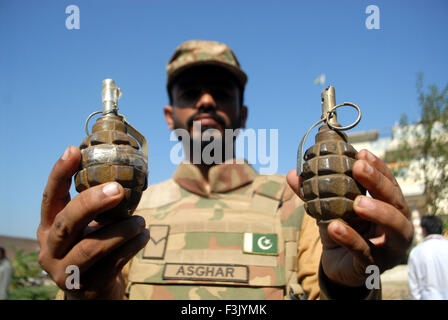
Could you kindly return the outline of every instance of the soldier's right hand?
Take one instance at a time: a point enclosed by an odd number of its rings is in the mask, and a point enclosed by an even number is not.
[[[133,216],[123,220],[103,225],[92,222],[97,214],[110,210],[119,204],[124,196],[124,191],[120,184],[113,182],[96,186],[88,189],[79,194],[71,200],[69,191],[73,175],[78,168],[81,155],[78,148],[70,146],[56,163],[51,172],[43,196],[41,210],[41,220],[37,232],[37,236],[40,247],[39,262],[43,268],[66,294],[66,298],[71,299],[93,298],[108,299],[121,299],[124,295],[125,286],[121,273],[123,266],[141,249],[145,246],[149,239],[149,233],[145,226],[144,218],[137,216]],[[80,289],[75,289],[65,284],[70,272],[66,273],[68,266],[76,266],[79,270]]]

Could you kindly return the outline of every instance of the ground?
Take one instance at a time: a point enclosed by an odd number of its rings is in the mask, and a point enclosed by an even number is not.
[[[407,265],[398,265],[392,269],[388,270],[381,275],[382,287],[382,294],[383,300],[411,300],[408,287],[408,270]]]

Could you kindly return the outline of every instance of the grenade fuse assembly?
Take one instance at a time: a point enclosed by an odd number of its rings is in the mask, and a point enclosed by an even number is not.
[[[302,177],[301,194],[305,201],[305,211],[319,221],[324,220],[341,219],[351,224],[359,225],[360,218],[353,212],[353,201],[358,195],[365,194],[365,190],[352,176],[352,168],[356,158],[357,151],[347,141],[347,136],[343,131],[353,128],[361,120],[361,112],[358,106],[349,102],[338,105],[335,104],[335,90],[331,85],[321,93],[322,115],[320,120],[310,128],[303,138],[299,146],[297,161],[297,174]],[[353,124],[343,127],[337,122],[336,109],[343,106],[351,106],[358,110],[358,117]],[[305,161],[302,165],[302,159],[304,144],[309,133],[313,128],[322,123],[315,137],[315,144],[306,151],[303,157]]]
[[[81,153],[81,159],[79,171],[75,174],[75,184],[77,192],[81,192],[93,186],[108,182],[115,181],[123,185],[125,196],[118,206],[111,211],[100,214],[95,220],[101,222],[116,220],[131,215],[139,203],[142,193],[147,187],[148,166],[147,162],[148,152],[146,138],[129,124],[124,117],[118,113],[118,100],[121,95],[121,91],[111,79],[104,79],[102,93],[102,111],[93,112],[87,119],[85,126],[87,136],[80,145]],[[88,130],[88,123],[91,117],[98,113],[103,113],[93,126],[91,135]]]

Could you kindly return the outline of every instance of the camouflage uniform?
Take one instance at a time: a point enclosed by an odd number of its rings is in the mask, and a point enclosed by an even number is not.
[[[127,293],[130,299],[254,299],[315,298],[319,297],[318,272],[321,250],[318,229],[314,221],[306,215],[301,201],[287,185],[285,177],[280,175],[260,176],[248,163],[240,164],[231,161],[210,167],[207,184],[196,165],[185,162],[181,163],[170,180],[151,186],[143,195],[136,212],[148,221],[151,238],[147,245],[131,262],[124,275],[128,283]],[[178,47],[167,65],[167,87],[185,69],[206,64],[222,67],[234,75],[241,86],[245,86],[247,78],[232,50],[227,45],[218,42],[193,40],[185,42]]]
[[[280,175],[259,176],[248,163],[240,164],[229,162],[213,166],[209,172],[209,190],[197,166],[183,161],[179,166],[170,180],[151,186],[149,191],[145,191],[136,213],[144,217],[148,223],[151,238],[146,247],[131,262],[127,279],[129,283],[127,291],[130,299],[250,299],[317,298],[319,294],[317,274],[321,252],[321,247],[318,230],[314,220],[304,213],[302,203],[286,183],[285,177]],[[259,249],[253,238],[267,236],[271,242]],[[274,243],[274,250],[262,250]]]

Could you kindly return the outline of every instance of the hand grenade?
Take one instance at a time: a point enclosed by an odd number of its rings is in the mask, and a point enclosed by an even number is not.
[[[148,162],[147,142],[143,135],[130,125],[122,115],[118,114],[118,100],[121,95],[121,90],[117,87],[112,79],[104,79],[102,93],[102,111],[93,112],[87,119],[85,125],[87,136],[80,145],[81,155],[80,167],[75,176],[76,191],[81,192],[93,186],[108,182],[115,181],[121,184],[124,189],[125,194],[124,198],[117,207],[110,211],[102,213],[94,219],[100,222],[107,222],[130,216],[136,208],[140,200],[143,191],[147,188]],[[103,113],[93,126],[91,135],[88,130],[88,123],[91,117],[98,113]],[[136,141],[140,142],[141,149]]]
[[[320,120],[310,128],[302,140],[299,148],[297,161],[298,165],[297,174],[302,177],[301,194],[305,201],[305,211],[319,221],[324,220],[341,219],[352,225],[360,225],[360,218],[353,212],[353,201],[357,195],[365,194],[365,190],[352,176],[352,168],[356,158],[357,151],[347,141],[347,136],[343,131],[354,127],[360,121],[361,115],[360,108],[355,104],[348,102],[335,106],[335,89],[331,85],[321,93],[322,108],[322,115]],[[343,127],[337,122],[336,109],[344,105],[351,106],[358,110],[358,118],[352,125]],[[305,162],[302,167],[302,157],[304,144],[310,130],[322,123],[315,137],[315,144],[306,151],[304,157]]]

